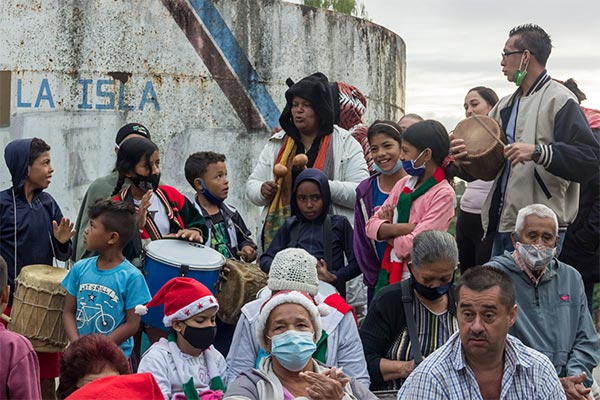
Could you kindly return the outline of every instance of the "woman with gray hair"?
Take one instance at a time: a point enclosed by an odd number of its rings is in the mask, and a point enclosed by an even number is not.
[[[455,239],[447,232],[428,230],[420,233],[414,239],[409,266],[411,278],[388,286],[378,292],[370,306],[368,313],[360,331],[371,382],[371,389],[375,391],[388,390],[398,390],[404,381],[420,361],[446,342],[458,328],[455,306],[454,295],[452,288],[455,269],[458,262],[458,251]]]

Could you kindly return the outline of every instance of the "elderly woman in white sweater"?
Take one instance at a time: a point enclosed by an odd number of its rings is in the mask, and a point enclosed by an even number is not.
[[[354,379],[345,378],[335,367],[328,369],[311,358],[322,333],[319,309],[314,300],[308,293],[297,291],[280,291],[273,295],[262,307],[257,324],[256,336],[261,345],[270,355],[260,362],[259,368],[242,373],[228,388],[225,399],[236,400],[255,400],[322,399],[341,400],[364,399],[377,399],[374,395]]]

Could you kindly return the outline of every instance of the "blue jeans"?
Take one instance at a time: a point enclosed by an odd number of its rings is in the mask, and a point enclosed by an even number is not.
[[[514,247],[511,238],[511,232],[496,232],[494,238],[492,250],[492,257],[498,256],[504,254],[505,251],[512,252],[514,251]],[[566,231],[559,231],[559,237],[557,242],[557,246],[556,257],[560,254],[565,236]]]

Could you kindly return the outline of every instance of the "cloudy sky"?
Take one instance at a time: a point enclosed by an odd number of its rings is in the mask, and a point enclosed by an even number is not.
[[[512,93],[516,86],[507,82],[501,72],[500,55],[511,28],[522,23],[536,23],[545,29],[552,38],[554,46],[547,65],[551,77],[563,80],[574,77],[589,99],[582,105],[600,110],[600,0],[575,0],[565,1],[553,0],[527,1],[505,0],[501,1],[483,0],[364,0],[369,17],[373,22],[384,26],[402,37],[406,43],[407,65],[406,109],[428,118],[438,119],[451,130],[463,116],[463,100],[467,90],[473,86],[482,85],[492,87],[500,97]]]

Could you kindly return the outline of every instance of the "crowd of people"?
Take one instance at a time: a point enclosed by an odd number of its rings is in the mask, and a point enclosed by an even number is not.
[[[27,338],[0,325],[0,399],[68,398],[263,399],[403,399],[600,399],[600,390],[591,373],[600,362],[600,346],[592,315],[592,290],[600,278],[600,112],[579,107],[585,96],[573,81],[561,82],[551,79],[545,67],[552,47],[549,35],[539,26],[528,24],[511,29],[502,53],[502,72],[518,89],[501,100],[491,88],[477,86],[467,92],[464,102],[466,118],[493,118],[505,133],[502,162],[493,180],[476,179],[468,142],[449,133],[441,123],[408,113],[398,122],[379,118],[368,127],[362,120],[368,102],[358,88],[316,73],[289,84],[279,129],[271,135],[245,185],[247,200],[262,209],[259,238],[253,238],[242,215],[226,201],[230,190],[225,155],[207,150],[191,154],[184,165],[185,178],[196,193],[191,199],[161,181],[159,149],[142,123],[130,123],[120,128],[115,137],[116,164],[112,173],[90,184],[75,222],[63,216],[57,202],[46,192],[53,174],[49,145],[39,138],[13,140],[4,150],[13,185],[0,193],[0,311],[9,321],[19,272],[26,266],[71,260],[73,264],[61,283],[66,293],[61,317],[69,346],[62,352],[37,351]],[[224,258],[257,265],[268,275],[266,288],[242,307],[236,325],[221,319],[214,288],[188,276],[164,279],[159,290],[151,292],[145,274],[145,249],[150,243],[169,238],[206,245]],[[469,182],[458,208],[456,239],[449,231],[456,209],[455,176]],[[159,327],[141,321],[152,308],[163,308]]]

